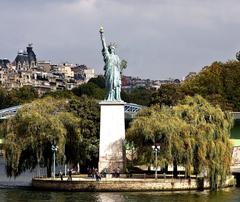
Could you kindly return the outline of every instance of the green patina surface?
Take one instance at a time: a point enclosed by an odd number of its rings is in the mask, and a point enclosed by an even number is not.
[[[118,56],[118,55],[115,54],[115,45],[111,44],[107,46],[105,40],[103,27],[101,27],[100,30],[100,34],[103,48],[102,51],[103,56],[105,64],[104,68],[105,72],[104,77],[105,75],[105,87],[107,92],[106,99],[108,101],[122,101],[120,96],[121,92],[121,70],[122,72],[121,65],[121,61]]]

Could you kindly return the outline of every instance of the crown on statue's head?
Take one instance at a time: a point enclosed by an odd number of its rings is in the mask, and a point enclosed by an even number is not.
[[[116,49],[117,46],[116,43],[112,43],[112,41],[108,46],[108,48],[111,48]]]

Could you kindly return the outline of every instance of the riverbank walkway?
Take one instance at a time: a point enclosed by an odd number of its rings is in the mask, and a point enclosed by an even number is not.
[[[192,178],[188,179],[184,178],[163,178],[159,179],[149,178],[142,179],[144,178],[103,178],[97,182],[96,179],[81,176],[72,176],[72,180],[68,180],[68,177],[64,177],[62,181],[60,177],[54,178],[32,178],[32,184],[33,188],[43,190],[71,191],[105,191],[109,192],[128,191],[168,191],[191,190],[202,190],[210,188],[208,179],[198,178]],[[234,176],[229,176],[224,184],[224,188],[225,187],[235,186],[235,180]]]

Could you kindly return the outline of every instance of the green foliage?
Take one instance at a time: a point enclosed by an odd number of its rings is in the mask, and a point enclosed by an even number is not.
[[[210,102],[215,105],[219,105],[223,110],[236,111],[240,111],[240,92],[239,88],[240,68],[240,62],[236,61],[229,61],[225,63],[215,62],[209,66],[204,67],[197,75],[188,79],[183,82],[181,87],[182,91],[188,95],[192,95],[199,94],[205,98]]]
[[[206,171],[210,180],[212,189],[216,189],[216,185],[218,184],[218,175],[221,179],[220,183],[224,182],[225,177],[229,172],[231,161],[231,144],[229,139],[230,131],[232,124],[232,118],[229,113],[225,113],[218,107],[214,107],[200,96],[196,96],[194,97],[187,97],[179,104],[173,107],[162,106],[156,105],[141,111],[133,122],[127,132],[127,139],[129,142],[133,142],[138,154],[140,164],[141,163],[153,163],[154,160],[151,146],[155,144],[160,144],[161,148],[159,161],[159,165],[164,166],[167,164],[172,164],[174,162],[185,167],[186,175],[190,175],[194,170],[194,174],[200,174]]]
[[[96,161],[98,158],[99,141],[100,127],[100,111],[99,104],[95,101],[97,100],[93,99],[83,96],[79,99],[74,99],[69,101],[69,107],[71,111],[72,112],[81,119],[80,128],[81,128],[82,140],[78,146],[80,148],[79,155],[79,162],[84,163],[86,163],[86,161]]]
[[[149,104],[157,104],[161,106],[163,105],[172,106],[176,105],[178,102],[178,101],[183,99],[185,95],[182,91],[179,85],[173,84],[164,84],[162,85],[161,85],[157,92],[153,93],[151,99],[151,103]]]
[[[76,88],[75,88],[72,90],[73,94],[80,97],[84,95],[97,99],[101,100],[104,99],[105,94],[105,90],[100,88],[95,84],[91,82],[85,84],[83,84]]]
[[[240,91],[239,87],[240,69],[240,62],[236,61],[229,61],[224,65],[223,78],[224,91],[225,93],[224,98],[226,98],[230,103],[234,104],[234,111],[240,111]]]
[[[51,173],[52,154],[51,147],[52,144],[56,144],[59,148],[57,152],[57,159],[59,163],[70,163],[75,164],[79,163],[84,164],[90,161],[95,161],[98,159],[100,111],[99,106],[95,99],[84,96],[77,98],[69,91],[49,93],[54,97],[45,97],[34,101],[29,104],[24,104],[14,117],[4,122],[1,126],[1,131],[5,137],[5,146],[7,165],[7,172],[8,176],[17,176],[27,169],[33,169],[38,165],[43,166],[47,166],[49,176]],[[92,83],[91,85],[96,85]]]
[[[0,88],[0,109],[3,109],[9,107],[26,103],[30,102],[37,98],[38,98],[38,96],[37,92],[33,87],[29,86],[24,86],[24,87],[16,89],[12,89],[11,91],[7,91],[5,88],[1,87]]]
[[[142,88],[137,88],[130,92],[129,93],[127,92],[122,91],[121,94],[122,100],[129,103],[134,103],[145,106],[149,106],[151,99],[151,97],[154,91],[144,88],[140,87]]]
[[[72,91],[68,90],[56,90],[58,91],[53,91],[55,92],[51,91],[47,92],[42,96],[45,97],[51,96],[51,97],[59,99],[60,97],[61,99],[64,98],[69,99],[74,97],[74,93],[73,95]]]
[[[29,104],[22,105],[21,109],[17,112],[16,116],[6,121],[5,126],[5,145],[4,145],[6,153],[7,171],[8,176],[17,176],[26,169],[33,169],[37,164],[39,165],[51,167],[51,157],[52,159],[51,145],[54,144],[58,145],[57,157],[59,162],[63,162],[65,150],[65,146],[67,143],[66,139],[72,138],[79,142],[81,139],[81,135],[79,126],[81,120],[66,110],[67,104],[66,100],[56,99],[49,97],[43,99],[35,101]]]
[[[186,81],[182,87],[184,91],[188,94],[193,95],[197,93],[203,96],[204,96],[212,94],[222,94],[224,90],[223,87],[222,79],[223,67],[223,63],[218,62],[214,62],[211,66],[207,66],[203,68],[200,72],[200,73]]]
[[[100,75],[99,76],[95,78],[91,78],[88,82],[89,83],[94,83],[95,84],[100,88],[104,89],[105,87],[105,80],[104,76]]]
[[[8,93],[8,97],[9,105],[11,106],[18,105],[30,102],[37,98],[38,98],[38,94],[36,90],[31,86],[24,86],[21,88],[17,88],[13,89]]]
[[[0,87],[0,109],[1,109],[5,108],[9,106],[8,101],[8,96],[7,98],[8,93],[6,89],[2,87]]]

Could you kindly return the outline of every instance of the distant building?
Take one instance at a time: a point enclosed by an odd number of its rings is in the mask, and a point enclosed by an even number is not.
[[[46,72],[50,72],[51,68],[51,64],[50,61],[37,61],[37,65],[38,69],[39,69]]]
[[[26,71],[31,69],[32,68],[36,67],[37,63],[36,55],[32,49],[32,44],[29,44],[28,48],[27,46],[27,51],[19,50],[17,55],[13,63],[14,66],[16,66],[16,70],[22,70]]]
[[[10,62],[8,59],[0,59],[0,69],[5,69],[9,68]]]
[[[133,77],[128,76],[124,76],[123,74],[121,81],[122,79],[122,86],[130,86],[131,84],[131,78]]]
[[[63,63],[65,64],[61,64],[57,66],[57,70],[58,72],[63,74],[65,77],[69,77],[74,78],[74,71],[72,71],[71,67],[74,65]]]
[[[144,88],[149,89],[158,90],[162,84],[169,84],[171,83],[176,84],[180,84],[181,81],[178,79],[174,79],[170,78],[165,80],[158,80],[142,79],[138,77],[124,76],[122,76],[122,89],[125,91],[130,92],[135,89],[138,88]]]
[[[151,89],[159,90],[158,89],[162,86],[160,85],[167,84],[174,84],[178,85],[182,82],[178,79],[174,79],[170,78],[169,79],[161,80],[156,80],[152,82]]]
[[[26,50],[19,50],[17,55],[15,59],[12,63],[7,59],[0,59],[0,84],[9,90],[13,88],[19,88],[25,86],[33,86],[38,92],[41,95],[48,91],[51,91],[67,89],[69,90],[82,84],[88,82],[89,79],[95,77],[94,69],[89,68],[85,65],[76,65],[64,63],[62,64],[51,64],[50,61],[37,61],[37,57],[33,50],[32,44],[29,44],[26,48]]]
[[[95,72],[93,68],[88,68],[84,70],[85,78],[85,82],[88,82],[90,79],[95,77]]]
[[[27,86],[32,85],[32,72],[28,71],[20,71],[19,74],[20,87],[22,87],[27,85],[29,85]]]
[[[95,73],[94,69],[90,68],[85,65],[78,65],[74,67],[72,67],[72,71],[74,72],[74,79],[77,80],[83,81],[85,83],[89,81],[90,79],[95,77]]]
[[[5,69],[1,71],[1,83],[4,87],[8,89],[17,88],[21,86],[20,79],[20,77],[18,73],[13,69],[6,69],[5,71]]]
[[[6,75],[4,71],[5,70],[0,70],[0,83],[1,85],[5,83],[6,79]]]

